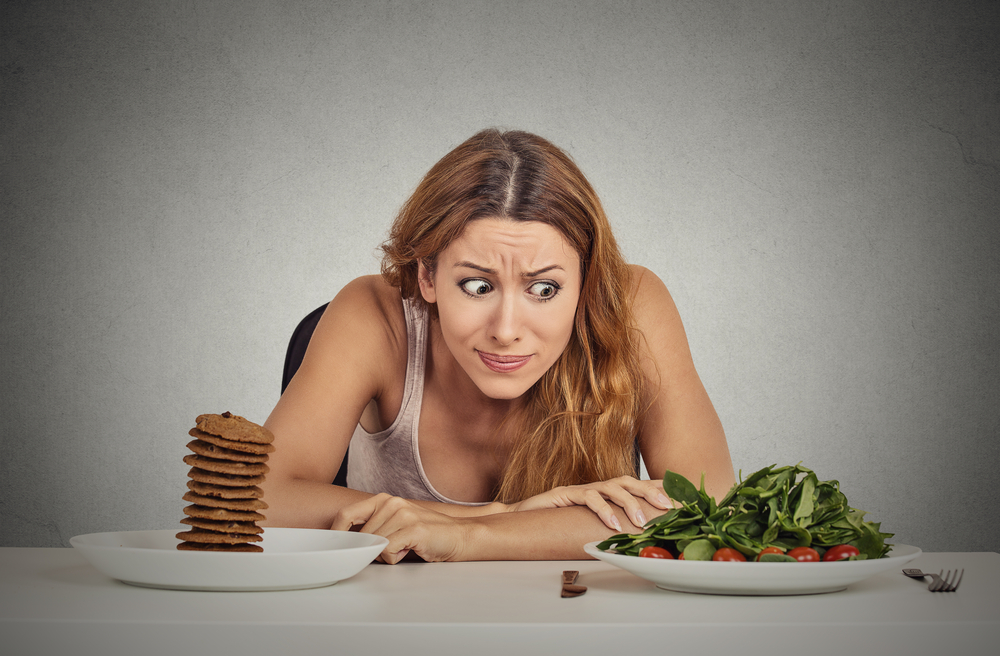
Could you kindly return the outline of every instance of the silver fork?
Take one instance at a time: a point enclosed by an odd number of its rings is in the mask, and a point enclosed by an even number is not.
[[[923,578],[927,576],[931,577],[932,581],[927,589],[933,592],[952,592],[958,589],[964,574],[964,569],[946,572],[942,570],[939,574],[925,573],[918,569],[902,569],[903,573],[907,576],[913,578]]]

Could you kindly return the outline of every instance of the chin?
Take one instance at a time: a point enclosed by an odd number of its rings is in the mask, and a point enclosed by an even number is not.
[[[514,400],[524,395],[538,379],[526,380],[498,379],[488,375],[475,380],[477,388],[487,397],[496,400]]]
[[[480,391],[489,398],[496,400],[503,400],[507,401],[516,399],[524,395],[530,387],[519,386],[515,387],[510,385],[478,385]]]

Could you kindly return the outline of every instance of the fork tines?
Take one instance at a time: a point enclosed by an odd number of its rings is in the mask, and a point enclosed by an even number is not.
[[[930,591],[939,592],[952,592],[958,589],[964,574],[964,569],[946,572],[942,570],[939,574],[939,580],[933,583],[929,587]]]

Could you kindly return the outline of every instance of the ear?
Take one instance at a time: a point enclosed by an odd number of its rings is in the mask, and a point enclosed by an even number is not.
[[[427,268],[422,260],[418,262],[418,282],[421,294],[425,301],[430,304],[436,303],[436,290],[434,285],[432,272]]]

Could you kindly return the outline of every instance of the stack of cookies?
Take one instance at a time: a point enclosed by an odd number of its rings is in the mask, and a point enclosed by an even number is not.
[[[192,528],[176,535],[181,541],[177,548],[183,550],[239,551],[261,552],[263,548],[253,543],[261,541],[263,529],[255,523],[266,518],[259,511],[267,508],[260,485],[269,470],[266,462],[273,449],[273,435],[266,429],[242,417],[226,412],[222,414],[205,414],[197,417],[196,426],[188,432],[195,439],[186,446],[194,453],[184,456],[184,462],[192,466],[189,472],[188,490],[182,499],[192,503],[183,510],[186,517],[180,521]]]

